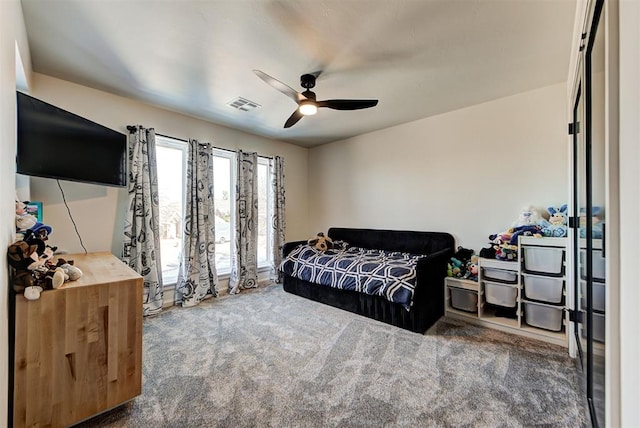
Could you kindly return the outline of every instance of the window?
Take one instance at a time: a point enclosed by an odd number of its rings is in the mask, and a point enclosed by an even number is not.
[[[214,150],[214,194],[215,216],[215,228],[216,244],[215,248],[216,258],[216,267],[219,274],[229,273],[231,269],[231,255],[234,248],[235,223],[234,208],[235,195],[234,190],[236,186],[232,186],[235,180],[235,153],[221,150]]]
[[[156,136],[156,151],[158,178],[159,216],[160,247],[162,267],[162,277],[164,285],[176,284],[180,260],[180,253],[182,249],[182,237],[185,200],[185,190],[186,167],[188,144],[182,141]]]
[[[258,178],[258,228],[257,257],[258,267],[269,267],[272,257],[271,250],[269,244],[271,240],[272,229],[271,224],[271,204],[269,203],[271,191],[270,170],[268,159],[260,157],[258,160],[258,168],[257,172]]]
[[[163,283],[167,285],[176,284],[182,248],[183,220],[185,211],[186,187],[186,164],[188,156],[188,144],[182,141],[165,137],[156,136],[156,149],[158,176],[160,245]],[[235,250],[235,193],[236,153],[223,150],[214,150],[213,170],[214,174],[215,231],[216,237],[215,251],[216,255],[216,267],[219,274],[228,274],[231,270],[231,256]],[[257,225],[258,237],[257,256],[258,266],[262,268],[270,266],[272,256],[269,243],[272,239],[270,194],[271,190],[269,159],[259,157],[257,174],[258,178],[258,214]]]

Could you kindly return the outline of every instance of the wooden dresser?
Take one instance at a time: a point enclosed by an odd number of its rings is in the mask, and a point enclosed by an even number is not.
[[[74,261],[84,274],[79,280],[65,283],[60,289],[44,291],[38,301],[27,301],[22,294],[15,296],[15,333],[13,387],[13,426],[18,427],[48,426],[59,427],[71,425],[130,400],[141,393],[142,347],[142,277],[109,252],[61,256]]]

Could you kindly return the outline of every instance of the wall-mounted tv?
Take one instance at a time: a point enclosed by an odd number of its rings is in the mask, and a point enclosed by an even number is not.
[[[26,175],[90,183],[114,186],[127,186],[127,138],[125,134],[116,131],[17,91],[17,172]]]

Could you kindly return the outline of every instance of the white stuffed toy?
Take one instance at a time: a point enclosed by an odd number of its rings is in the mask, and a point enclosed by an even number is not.
[[[522,208],[518,218],[512,225],[513,228],[523,226],[532,226],[537,225],[540,220],[543,219],[538,209],[531,205]]]
[[[543,218],[538,210],[533,206],[524,206],[517,220],[514,222],[509,230],[512,234],[510,239],[509,244],[513,246],[517,246],[519,236],[530,236],[541,237],[541,229],[539,223]]]
[[[33,228],[36,224],[36,218],[32,215],[28,213],[26,204],[18,200],[15,200],[16,224],[16,229],[20,231],[29,229]]]

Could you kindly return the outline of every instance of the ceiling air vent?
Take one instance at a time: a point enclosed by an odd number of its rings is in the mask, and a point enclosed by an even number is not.
[[[226,104],[231,107],[239,110],[247,112],[261,107],[260,105],[254,102],[242,97],[238,97],[234,99]]]

